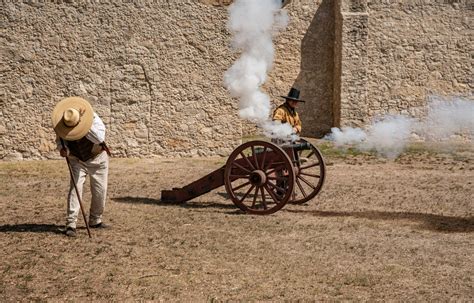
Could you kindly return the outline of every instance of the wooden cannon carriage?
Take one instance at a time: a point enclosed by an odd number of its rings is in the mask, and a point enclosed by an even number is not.
[[[235,205],[247,213],[264,215],[273,213],[281,209],[287,202],[301,204],[313,199],[321,189],[325,178],[325,166],[323,158],[319,150],[306,140],[301,139],[296,142],[280,145],[265,141],[252,141],[242,144],[233,151],[224,166],[201,178],[181,188],[174,188],[170,190],[163,190],[161,194],[161,201],[178,203],[187,201],[199,196],[224,185],[227,193]]]

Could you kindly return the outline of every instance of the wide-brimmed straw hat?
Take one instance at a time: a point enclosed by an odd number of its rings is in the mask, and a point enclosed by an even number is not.
[[[59,102],[55,107],[52,113],[52,126],[58,136],[63,139],[70,141],[78,140],[86,135],[89,131],[93,122],[93,109],[89,102],[82,98],[78,97],[69,97]]]
[[[288,96],[282,96],[280,97],[284,98],[288,100],[291,100],[301,102],[306,102],[303,100],[299,99],[300,92],[299,90],[295,88],[291,88],[289,93]]]

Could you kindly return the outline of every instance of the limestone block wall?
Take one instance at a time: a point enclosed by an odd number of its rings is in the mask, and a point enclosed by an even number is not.
[[[368,60],[367,54],[368,34],[368,17],[366,1],[336,1],[335,11],[336,9],[335,25],[336,33],[334,47],[335,47],[334,66],[334,97],[333,108],[334,116],[333,125],[337,126],[346,125],[354,125],[361,126],[366,122],[367,116],[368,97],[366,88],[368,80],[367,68]]]
[[[446,1],[412,0],[408,1],[354,0],[352,1],[339,1],[338,26],[340,33],[336,41],[336,52],[339,51],[340,70],[336,72],[336,81],[340,81],[340,89],[335,89],[335,107],[341,109],[335,116],[335,125],[350,125],[360,126],[369,123],[373,117],[388,114],[402,113],[417,116],[422,115],[429,95],[472,97],[472,63],[473,7],[471,1]]]
[[[107,125],[107,140],[115,155],[127,157],[228,155],[241,141],[242,135],[255,133],[254,126],[241,120],[237,114],[237,100],[231,99],[223,85],[222,76],[239,55],[229,47],[231,36],[226,27],[230,0],[159,0],[115,1],[66,0],[62,1],[0,1],[0,159],[33,159],[57,157],[50,117],[54,105],[63,98],[74,95],[88,99]],[[279,95],[286,95],[292,86],[301,90],[301,98],[308,101],[300,107],[304,136],[319,137],[327,133],[332,126],[363,126],[375,116],[390,113],[406,113],[416,116],[422,115],[426,97],[431,94],[472,96],[472,33],[473,7],[471,1],[413,0],[294,0],[286,8],[290,17],[289,27],[275,38],[276,59],[263,89],[272,97],[274,107],[283,102]]]
[[[303,121],[303,136],[319,137],[329,131],[333,120],[332,106],[333,100],[333,72],[334,14],[334,0],[292,0],[291,4],[285,7],[289,17],[288,27],[274,38],[275,56],[274,64],[262,89],[271,97],[273,108],[285,102],[281,95],[287,95],[292,86],[302,91],[300,97],[308,102],[300,104],[299,112]],[[253,124],[243,121],[242,134],[251,135],[258,131]],[[202,0],[215,5],[230,4],[232,0]]]
[[[0,16],[1,79],[0,84],[0,159],[29,159],[57,157],[49,116],[55,104],[67,96],[76,95],[88,99],[107,125],[107,140],[115,156],[161,156],[228,155],[241,141],[242,134],[253,131],[252,125],[244,123],[237,115],[237,101],[230,98],[223,85],[222,76],[238,55],[229,48],[231,38],[226,26],[228,16],[227,7],[231,2],[226,0],[126,1],[96,1],[76,0],[67,1],[2,1]],[[283,101],[278,96],[286,94],[300,74],[301,42],[321,1],[301,0],[288,7],[291,18],[288,30],[278,37],[276,42],[277,58],[265,89],[275,101],[275,106]],[[321,93],[310,92],[310,79],[298,82],[303,88],[303,97],[311,99]],[[307,113],[316,112],[311,105]],[[313,118],[308,114],[308,126]]]
[[[290,16],[290,22],[288,28],[278,36],[275,42],[276,50],[275,66],[269,77],[269,83],[265,86],[278,103],[284,102],[278,96],[287,95],[292,85],[301,91],[300,98],[307,102],[300,104],[298,109],[303,123],[302,136],[320,137],[328,132],[333,124],[333,113],[332,106],[333,102],[334,40],[335,33],[334,22],[334,0],[314,0],[310,1],[294,0],[286,7]]]
[[[221,76],[233,58],[228,51],[228,34],[225,29],[226,15],[225,9],[190,1],[67,1],[54,3],[43,1],[18,2],[2,2],[2,55],[1,136],[0,157],[29,158],[49,157],[55,155],[54,136],[50,124],[50,113],[55,104],[65,96],[78,95],[89,100],[108,127],[107,140],[116,156],[159,156],[228,154],[240,140],[241,129],[235,106],[222,86]]]

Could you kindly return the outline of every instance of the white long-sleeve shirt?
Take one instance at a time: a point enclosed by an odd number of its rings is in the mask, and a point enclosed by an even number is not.
[[[86,136],[87,139],[96,144],[99,144],[105,141],[105,135],[106,129],[104,124],[100,117],[95,113],[94,114],[93,122],[91,128]]]
[[[89,131],[86,136],[86,138],[95,144],[99,144],[105,141],[105,137],[106,129],[104,124],[100,117],[95,113],[94,112],[93,118],[93,122],[91,127]],[[58,150],[62,149],[62,145],[59,136],[56,140]]]

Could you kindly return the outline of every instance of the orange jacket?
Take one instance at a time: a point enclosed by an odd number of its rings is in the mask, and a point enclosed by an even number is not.
[[[276,121],[277,120],[282,122],[283,123],[289,123],[292,127],[296,129],[298,135],[301,131],[302,127],[302,123],[298,114],[295,109],[291,109],[287,103],[285,103],[277,107],[273,113],[272,120]]]

